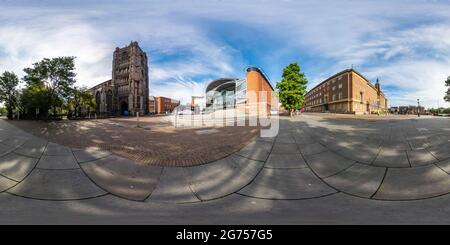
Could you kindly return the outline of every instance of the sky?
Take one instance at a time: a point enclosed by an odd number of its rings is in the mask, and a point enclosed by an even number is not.
[[[375,1],[355,0],[310,1],[286,0],[242,0],[100,1],[46,1],[0,0],[0,72],[7,70],[23,76],[22,70],[45,57],[76,56],[77,85],[90,87],[111,78],[112,56],[115,47],[123,47],[136,40],[147,54],[149,62],[150,95],[165,96],[188,102],[191,95],[202,95],[207,84],[214,79],[223,77],[244,78],[246,66],[257,66],[263,69],[274,86],[281,79],[282,69],[291,62],[298,62],[309,81],[307,88],[311,88],[328,77],[342,70],[353,67],[373,82],[378,78],[391,106],[400,105],[416,105],[418,98],[426,107],[449,106],[443,99],[446,88],[443,83],[450,74],[450,1],[400,0],[379,0]]]

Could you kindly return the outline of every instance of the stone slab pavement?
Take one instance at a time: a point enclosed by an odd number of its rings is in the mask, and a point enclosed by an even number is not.
[[[259,138],[231,155],[207,164],[190,167],[161,167],[142,164],[95,148],[76,149],[37,138],[0,119],[0,223],[112,223],[195,224],[298,224],[351,223],[355,224],[380,223],[401,223],[450,224],[450,147],[449,120],[428,118],[403,120],[365,120],[335,119],[328,117],[310,116],[306,114],[292,118],[281,118],[279,135],[274,138]]]

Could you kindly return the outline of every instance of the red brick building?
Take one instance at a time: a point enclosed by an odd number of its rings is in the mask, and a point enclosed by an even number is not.
[[[162,114],[171,113],[174,109],[176,106],[180,105],[180,101],[165,97],[159,96],[160,97],[150,96],[149,99],[149,113],[152,114]]]

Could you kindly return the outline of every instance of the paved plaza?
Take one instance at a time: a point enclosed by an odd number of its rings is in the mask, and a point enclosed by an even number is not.
[[[0,223],[111,223],[220,224],[235,223],[254,224],[395,223],[450,223],[450,122],[448,118],[377,118],[362,119],[347,117],[335,117],[317,114],[305,114],[291,118],[281,117],[279,134],[273,138],[258,138],[223,158],[205,164],[186,167],[168,167],[143,164],[95,147],[73,148],[43,139],[19,129],[4,120],[0,120]]]
[[[242,148],[258,136],[259,131],[257,127],[219,127],[214,129],[191,127],[173,127],[169,116],[140,117],[139,123],[135,117],[123,117],[93,120],[67,120],[47,122],[43,121],[8,121],[13,125],[40,138],[72,148],[93,148],[108,151],[117,155],[146,165],[169,166],[190,166],[199,165],[221,159]]]

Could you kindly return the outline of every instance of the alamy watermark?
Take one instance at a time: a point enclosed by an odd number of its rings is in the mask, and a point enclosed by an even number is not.
[[[279,128],[278,101],[269,91],[246,91],[245,96],[239,95],[237,97],[234,91],[219,92],[215,91],[214,93],[210,93],[206,98],[206,103],[203,105],[193,105],[189,108],[179,106],[173,111],[171,116],[171,120],[174,127],[234,127],[245,126],[260,127],[260,137],[274,137],[278,134]]]

